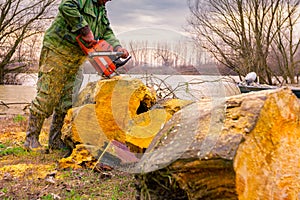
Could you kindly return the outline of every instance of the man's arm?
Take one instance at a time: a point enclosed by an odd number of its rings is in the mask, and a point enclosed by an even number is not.
[[[67,23],[71,28],[71,32],[76,32],[80,30],[80,32],[82,35],[82,39],[88,44],[93,42],[94,40],[94,36],[88,25],[88,24],[82,15],[82,14],[78,11],[82,9],[84,2],[80,0],[63,0],[59,7],[59,11],[61,12],[65,19]]]
[[[107,42],[113,46],[114,50],[114,51],[123,52],[123,54],[122,58],[127,58],[129,55],[128,51],[120,45],[119,41],[115,36],[111,28],[109,27],[111,26],[108,26],[104,35],[103,39],[107,41]]]
[[[88,24],[84,19],[80,12],[81,8],[82,10],[83,2],[80,0],[63,0],[59,6],[59,10],[65,19],[65,20],[67,23],[71,28],[71,32],[73,32],[73,33],[85,27],[86,26],[88,26]]]

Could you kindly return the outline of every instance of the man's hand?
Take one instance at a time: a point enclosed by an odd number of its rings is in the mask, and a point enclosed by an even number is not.
[[[95,41],[93,33],[88,26],[86,26],[82,28],[81,31],[81,36],[82,34],[81,38],[85,43],[89,44],[89,46],[93,45],[96,41]]]
[[[89,31],[87,35],[82,35],[81,39],[85,42],[89,44],[93,42],[94,40],[95,42],[94,36],[92,32],[93,31]]]
[[[124,54],[120,57],[123,58],[127,58],[129,55],[128,51],[126,49],[119,46],[115,49],[115,51],[120,52],[121,52]]]
[[[108,1],[112,1],[110,0],[98,0],[99,5],[105,5]]]

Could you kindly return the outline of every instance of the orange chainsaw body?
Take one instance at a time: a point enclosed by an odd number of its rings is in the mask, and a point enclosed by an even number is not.
[[[104,40],[98,40],[94,45],[89,48],[86,47],[80,40],[80,35],[76,37],[76,39],[79,45],[85,54],[89,56],[92,65],[100,75],[103,75],[107,77],[110,77],[111,74],[114,73],[117,67],[109,56],[90,56],[94,53],[105,52],[111,52],[113,51],[113,47],[108,43]]]

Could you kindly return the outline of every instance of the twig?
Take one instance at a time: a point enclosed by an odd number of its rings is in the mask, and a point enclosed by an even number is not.
[[[8,108],[11,108],[7,105],[14,105],[25,104],[30,105],[30,103],[26,102],[19,102],[5,103],[4,101],[0,100],[0,105],[2,105]]]
[[[151,74],[145,74],[147,75],[140,78],[147,80],[146,81],[146,85],[149,86],[149,85],[153,86],[156,91],[157,96],[159,99],[172,98],[177,98],[177,92],[183,90],[192,97],[199,100],[200,97],[197,97],[197,94],[203,94],[201,90],[198,90],[194,88],[191,88],[191,86],[199,85],[209,83],[214,83],[227,81],[228,82],[232,82],[234,83],[233,79],[230,80],[230,79],[222,77],[216,77],[216,78],[212,80],[208,80],[199,78],[194,78],[188,81],[184,82],[178,82],[176,86],[174,87],[173,87],[167,83],[167,79],[168,79],[173,76],[171,75],[170,75],[164,78],[160,78]]]
[[[0,102],[1,104],[8,108],[10,107],[5,103],[6,102],[1,101]]]
[[[102,158],[110,146],[111,142],[110,140],[109,142],[105,148],[102,153],[99,157],[97,161],[93,167],[91,171],[94,171],[95,169],[95,168]]]

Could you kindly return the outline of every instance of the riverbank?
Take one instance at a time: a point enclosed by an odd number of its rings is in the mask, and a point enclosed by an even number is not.
[[[93,199],[110,200],[115,199],[130,200],[135,199],[135,192],[133,175],[107,168],[97,168],[93,171],[84,169],[61,170],[57,168],[57,161],[62,158],[65,153],[65,150],[55,151],[47,154],[36,152],[27,152],[22,147],[24,142],[27,119],[27,115],[11,115],[11,116],[0,117],[0,199],[45,199],[49,200],[56,199]],[[47,146],[47,134],[50,124],[48,119],[44,125],[40,138],[42,145]]]
[[[8,104],[11,102],[21,102],[25,100],[29,103],[34,96],[35,88],[31,86],[26,88],[34,93],[26,91],[24,86],[2,86],[3,90],[9,89],[11,91],[6,93],[0,92],[5,103],[0,106],[6,108],[0,118],[0,199],[97,199],[106,200],[118,199],[123,200],[130,199],[135,199],[135,181],[133,175],[102,166],[98,166],[95,171],[84,169],[60,170],[57,166],[57,161],[62,158],[65,153],[65,150],[51,152],[46,154],[37,152],[27,152],[22,148],[24,141],[28,115],[28,107],[24,108],[24,104]],[[190,96],[190,94],[209,95],[216,98],[225,97],[229,91],[235,91],[233,87],[216,87],[220,84],[211,79],[207,82],[203,84],[203,79],[190,77],[191,79],[189,83],[199,86],[204,85],[203,90],[197,88],[190,93],[191,91],[186,84],[183,84],[179,91]],[[45,122],[40,139],[41,143],[46,147],[51,117]],[[182,76],[176,82],[186,83]],[[170,80],[167,75],[163,80]],[[12,114],[10,109],[17,111]]]
[[[135,198],[134,180],[133,175],[111,169],[98,167],[95,171],[84,169],[60,170],[57,166],[58,160],[60,160],[66,152],[65,150],[51,152],[47,154],[36,152],[28,152],[23,149],[24,142],[28,120],[29,106],[32,99],[34,98],[36,91],[34,86],[14,85],[5,85],[0,87],[0,182],[0,199],[45,199],[49,200],[60,199],[97,199],[106,200],[119,199],[130,200]],[[40,137],[40,141],[43,146],[47,147],[48,136],[51,117],[45,121]]]

